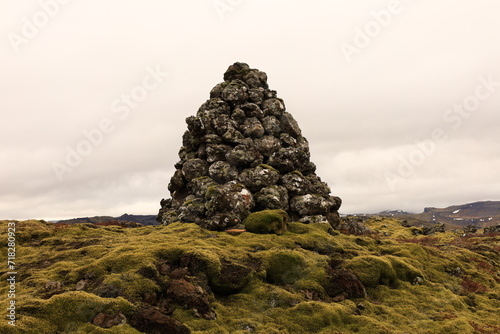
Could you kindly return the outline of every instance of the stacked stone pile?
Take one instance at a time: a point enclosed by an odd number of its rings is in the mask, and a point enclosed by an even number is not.
[[[277,97],[276,91],[269,90],[266,74],[243,63],[235,63],[229,67],[224,76],[224,82],[217,84],[210,93],[210,98],[199,109],[196,115],[186,118],[188,130],[184,133],[179,153],[180,161],[174,165],[176,170],[168,186],[172,198],[162,200],[157,220],[166,225],[177,221],[196,224],[211,230],[224,230],[238,225],[252,212],[268,209],[280,209],[286,211],[292,220],[305,223],[318,222],[329,222],[333,225],[339,222],[338,210],[341,204],[340,198],[329,195],[331,190],[315,173],[316,166],[311,162],[308,143],[295,119],[286,111],[284,101]]]

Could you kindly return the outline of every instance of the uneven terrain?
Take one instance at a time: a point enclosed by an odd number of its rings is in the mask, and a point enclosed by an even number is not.
[[[4,315],[0,324],[0,333],[94,333],[291,333],[500,333],[500,284],[500,234],[456,234],[450,231],[427,236],[416,236],[395,218],[371,218],[364,223],[374,232],[366,235],[352,235],[341,233],[324,223],[290,223],[283,235],[208,231],[194,224],[176,223],[166,226],[125,227],[121,226],[98,226],[91,224],[54,224],[41,221],[16,222],[16,257],[18,273],[16,287],[16,327],[8,325]],[[8,305],[7,269],[3,266],[0,276],[1,309],[5,311]],[[7,222],[3,221],[0,247],[7,250]],[[6,252],[2,250],[1,261],[7,263]]]

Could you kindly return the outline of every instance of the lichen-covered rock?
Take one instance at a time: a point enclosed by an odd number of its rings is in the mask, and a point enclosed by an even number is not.
[[[445,226],[443,223],[439,223],[439,222],[435,225],[431,227],[423,226],[422,229],[422,234],[425,235],[430,235],[436,233],[444,233],[445,231]]]
[[[331,201],[326,199],[321,196],[317,195],[305,194],[307,195],[297,196],[293,197],[290,201],[290,208],[292,212],[301,217],[321,214],[325,214],[329,212],[332,205]]]
[[[208,174],[208,163],[205,161],[201,159],[195,158],[197,159],[190,159],[184,163],[182,170],[182,174],[186,180],[187,181],[189,182],[196,178],[204,176]]]
[[[244,136],[246,137],[255,138],[259,138],[263,136],[265,132],[264,128],[259,120],[255,117],[251,117],[246,119],[241,127]]]
[[[247,231],[260,234],[283,234],[287,229],[287,225],[290,219],[287,213],[283,210],[265,210],[261,211],[255,212],[247,216],[243,223]]]
[[[182,170],[176,170],[173,175],[168,186],[168,190],[171,192],[173,192],[182,188],[185,186],[185,181],[183,175]]]
[[[207,161],[209,163],[211,163],[219,161],[224,161],[227,153],[228,152],[232,149],[232,147],[228,145],[222,144],[220,145],[207,145],[206,151]]]
[[[279,119],[280,121],[281,128],[284,132],[289,134],[293,136],[295,138],[297,138],[301,136],[301,131],[298,124],[291,114],[287,112],[283,112]]]
[[[315,215],[313,216],[306,216],[299,219],[299,222],[306,224],[326,223],[328,223],[327,217],[323,215]]]
[[[269,209],[281,209],[287,211],[289,210],[289,199],[288,194],[286,188],[278,185],[274,185],[262,189],[254,195],[256,204],[256,209],[260,210]]]
[[[247,167],[257,166],[263,162],[263,157],[255,147],[254,145],[249,145],[242,144],[238,145],[226,154],[226,160],[231,163],[240,168]]]
[[[256,149],[266,158],[269,158],[274,152],[278,151],[281,147],[281,143],[279,139],[273,136],[264,136],[263,138],[257,139],[254,141]]]
[[[228,84],[223,90],[221,94],[222,100],[233,103],[241,103],[247,100],[248,96],[247,92],[249,87],[243,82],[239,80],[234,80]]]
[[[205,217],[206,208],[203,200],[199,198],[195,198],[194,196],[188,196],[186,201],[182,205],[179,210],[178,219],[182,222],[190,223],[199,221]]]
[[[225,161],[215,161],[209,168],[209,174],[212,179],[218,183],[223,184],[237,179],[238,175],[238,171],[235,165],[229,163]]]
[[[232,181],[226,184],[210,187],[207,191],[206,198],[207,217],[214,216],[220,213],[230,214],[242,220],[249,214],[255,205],[252,194],[244,185]]]
[[[261,104],[264,98],[264,88],[260,87],[261,88],[251,88],[249,91],[249,99],[250,101],[259,105]]]
[[[262,108],[266,116],[281,116],[281,114],[285,111],[285,107],[284,103],[281,99],[275,98],[269,98],[271,99],[264,100],[262,104]]]
[[[186,117],[187,130],[184,134],[179,155],[180,161],[175,164],[176,169],[167,188],[171,194],[171,199],[161,201],[161,207],[157,219],[164,224],[176,222],[192,222],[211,230],[222,230],[240,225],[250,213],[263,210],[283,210],[293,219],[308,224],[324,224],[328,221],[333,226],[338,226],[340,219],[338,212],[341,202],[339,198],[330,196],[330,188],[315,174],[316,166],[310,160],[309,145],[294,117],[287,111],[283,100],[278,97],[276,91],[269,89],[266,74],[243,63],[235,63],[229,67],[224,75],[224,82],[217,84],[210,92],[210,98],[200,106],[195,116]]]
[[[485,227],[483,232],[484,234],[491,233],[500,233],[500,224],[495,225],[497,226],[493,226]]]
[[[188,189],[195,197],[196,198],[204,198],[208,188],[212,186],[217,184],[213,179],[208,176],[204,176],[202,177],[196,178],[192,180],[189,184]]]
[[[238,144],[242,142],[244,138],[244,137],[241,132],[237,130],[234,128],[228,128],[228,130],[222,135],[222,139],[228,144]]]
[[[309,192],[310,187],[310,183],[309,179],[305,177],[299,171],[295,171],[285,175],[282,180],[282,184],[287,190],[289,195],[292,196],[303,195]]]
[[[327,217],[329,221],[333,228],[344,233],[357,235],[361,235],[370,234],[374,232],[365,225],[360,217],[348,217],[340,218],[337,212],[335,210],[333,213],[329,213]]]
[[[263,188],[276,184],[280,178],[279,172],[275,169],[270,166],[266,165],[258,165],[260,166],[243,170],[239,175],[238,180],[253,192],[257,192]]]
[[[244,76],[244,80],[248,85],[251,88],[263,88],[267,89],[268,88],[267,81],[267,77],[266,73],[256,70],[250,70],[249,73]]]
[[[225,82],[239,79],[243,79],[250,71],[251,70],[248,64],[238,62],[234,64],[228,67],[228,68],[224,74],[223,78]]]
[[[279,120],[274,116],[267,116],[262,120],[262,124],[264,128],[266,134],[269,135],[273,136],[280,133],[281,132],[281,128]]]
[[[250,118],[255,117],[259,119],[261,119],[264,115],[264,113],[258,105],[254,103],[248,103],[240,105],[239,107],[245,114],[245,116]]]

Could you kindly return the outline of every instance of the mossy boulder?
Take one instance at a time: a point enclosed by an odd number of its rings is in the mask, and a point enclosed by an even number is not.
[[[264,210],[255,212],[248,215],[244,222],[245,229],[249,232],[261,234],[276,234],[280,235],[287,231],[288,224],[289,220],[288,214],[283,210]]]

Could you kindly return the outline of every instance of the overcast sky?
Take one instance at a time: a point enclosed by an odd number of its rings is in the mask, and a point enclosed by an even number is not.
[[[330,185],[333,194],[343,198],[341,213],[374,212],[394,208],[420,213],[426,205],[439,207],[483,200],[500,200],[500,4],[498,0],[442,1],[408,0],[395,1],[215,0],[162,1],[156,0],[2,0],[0,7],[0,110],[2,117],[0,136],[0,219],[53,219],[100,215],[157,214],[160,200],[169,196],[167,186],[177,160],[186,117],[195,114],[230,64],[240,60],[267,73],[270,88],[276,90],[310,142],[311,160],[317,164],[317,174]]]

